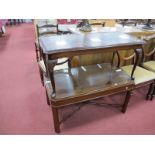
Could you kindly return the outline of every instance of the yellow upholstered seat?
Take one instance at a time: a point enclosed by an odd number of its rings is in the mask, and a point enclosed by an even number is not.
[[[155,61],[150,61],[146,62],[143,64],[144,68],[145,68],[149,70],[155,72]]]
[[[149,71],[141,67],[137,66],[135,72],[134,71],[134,76],[133,77],[135,78],[134,81],[136,85],[142,83],[155,79],[155,73],[154,73],[151,71]],[[122,70],[126,72],[129,76],[131,76],[132,68],[133,70],[133,65],[127,65],[129,66],[125,66],[121,67]]]

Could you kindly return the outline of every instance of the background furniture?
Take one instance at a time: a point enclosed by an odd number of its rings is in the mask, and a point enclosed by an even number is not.
[[[139,62],[139,66],[136,67],[134,75],[135,80],[135,88],[142,87],[140,86],[150,85],[146,98],[147,100],[151,96],[153,89],[153,88],[155,84],[155,73],[152,72],[155,67],[155,65],[153,66],[154,61],[147,61],[149,56],[150,57],[153,56],[153,55],[155,51],[155,45],[153,40],[155,37],[155,35],[151,35],[153,36],[145,37],[144,40],[146,41],[143,47],[144,53],[143,51],[140,59],[142,60],[140,61]],[[127,57],[124,57],[120,56],[120,52],[119,51],[118,55],[122,61],[128,61],[132,59],[130,62],[134,63],[137,56],[136,56],[134,52],[133,54]],[[131,75],[133,65],[125,65],[120,68],[127,73],[129,75]],[[147,62],[142,62],[145,60]],[[152,67],[152,71],[151,69]]]
[[[152,36],[145,37],[144,39],[146,42],[147,43],[145,47],[145,52],[143,66],[145,68],[148,70],[149,70],[155,73],[155,35],[150,35]],[[150,96],[149,95],[148,98],[150,97],[151,100],[152,100],[155,94],[155,81],[152,85],[153,89],[152,87],[152,90],[150,90]]]
[[[24,19],[8,19],[7,25],[14,25],[22,23],[24,23]]]
[[[53,35],[67,34],[66,31],[61,31],[61,33],[58,29],[58,27],[57,20],[50,20],[44,19],[46,20],[35,20],[34,22],[36,34],[35,48],[36,50],[36,57],[39,67],[39,71],[42,84],[44,87],[44,83],[43,76],[46,76],[47,75],[46,70],[45,63],[43,59],[43,55],[40,48],[38,43],[38,39],[40,36]],[[61,58],[63,59],[58,59],[58,63],[61,65],[55,67],[55,70],[58,70],[62,68],[62,65],[60,64],[63,64],[63,68],[67,68],[68,66],[67,62],[68,62],[67,58]]]
[[[0,19],[0,33],[3,33],[1,34],[5,33],[5,29],[4,31],[5,28],[4,26],[5,26],[7,22],[7,19]]]
[[[143,38],[147,36],[155,34],[155,29],[153,30],[143,30],[141,25],[133,26],[135,25],[126,26],[122,27],[122,25],[118,24],[115,21],[115,26],[110,27],[104,26],[106,27],[102,27],[92,26],[92,31],[90,32],[83,32],[78,29],[80,28],[69,28],[70,31],[75,34],[89,33],[106,32],[121,32],[129,34],[138,38]],[[76,57],[73,59],[72,60],[72,66],[88,65],[97,63],[98,62],[102,63],[104,59],[104,62],[109,62],[112,56],[112,55],[105,53],[101,54],[93,55],[80,56]],[[130,51],[124,52],[120,52],[120,54],[122,57],[126,57],[130,56],[133,52],[132,50]],[[124,60],[123,62],[121,58],[120,66],[123,66],[124,64]],[[130,62],[130,61],[125,61],[126,65],[131,63]]]
[[[39,34],[38,29],[39,27],[40,29],[41,34],[40,35],[49,34],[50,34],[51,31],[51,33],[56,32],[57,34],[57,28],[56,30],[57,27],[54,28],[53,26],[57,26],[57,20],[53,19],[54,20],[50,19],[39,19],[37,20],[38,19],[34,20],[35,35],[35,37],[37,40],[39,36],[38,37]],[[51,28],[49,27],[52,26]]]

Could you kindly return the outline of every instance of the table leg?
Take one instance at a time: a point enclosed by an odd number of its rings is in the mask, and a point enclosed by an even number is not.
[[[37,63],[39,61],[38,50],[38,46],[36,42],[35,45],[36,57]]]
[[[60,133],[60,124],[59,120],[58,109],[53,107],[52,108],[53,118],[54,124],[54,128],[56,133]]]
[[[1,28],[1,33],[4,34],[3,28]]]
[[[41,81],[42,85],[44,86],[44,81],[43,72],[40,68],[39,66],[39,70]]]
[[[153,100],[153,98],[155,94],[155,83],[153,86],[153,93],[151,95],[151,99],[149,100]]]
[[[48,97],[47,91],[44,92],[46,92],[46,97],[47,103],[49,106],[50,104],[51,106],[50,101]]]
[[[151,94],[153,87],[153,83],[151,83],[149,87],[148,94],[147,92],[146,100],[148,100],[151,95]]]
[[[125,98],[125,100],[122,108],[122,112],[125,113],[127,109],[128,104],[131,96],[131,91],[127,91]]]
[[[56,95],[56,90],[54,76],[54,68],[57,63],[57,60],[48,60],[47,63],[46,67],[47,65],[48,76],[49,74],[50,78],[53,90],[52,97],[55,97]]]

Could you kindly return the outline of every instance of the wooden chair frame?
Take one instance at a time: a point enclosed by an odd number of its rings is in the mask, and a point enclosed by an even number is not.
[[[150,97],[150,95],[152,99],[153,93],[152,95],[153,89],[154,86],[155,88],[155,79],[153,80],[152,80],[136,85],[135,84],[135,89],[140,88],[138,87],[142,87],[148,85],[149,85],[149,87],[148,91],[146,95],[146,99],[147,101]],[[118,61],[119,59],[118,63],[118,67],[120,67],[120,61],[127,61],[132,60],[132,63],[134,63],[137,58],[138,55],[138,59],[139,59],[139,55],[134,54],[136,53],[134,53],[131,55],[127,57],[123,57],[123,58],[121,57],[118,51],[115,53],[117,53]],[[140,52],[141,54],[141,59],[138,65],[141,67],[143,67],[143,64],[145,56],[151,56],[154,52],[151,51],[150,53],[146,54],[145,55],[144,51]],[[141,50],[140,48],[139,50]]]
[[[152,36],[145,37],[144,40],[149,43],[148,44],[146,51],[147,50],[145,54],[144,53],[144,57],[143,62],[147,61],[149,57],[151,59],[149,60],[154,60],[155,62],[155,45],[153,45],[153,49],[149,50],[151,49],[149,49],[151,45],[153,40],[155,40],[155,35],[150,35]],[[147,99],[153,100],[153,98],[155,95],[155,83],[152,84],[152,89],[149,90],[149,96],[148,94]],[[145,68],[144,65],[143,67]]]

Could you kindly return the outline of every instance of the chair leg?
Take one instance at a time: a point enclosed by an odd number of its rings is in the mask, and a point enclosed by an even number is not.
[[[38,51],[38,47],[36,43],[35,44],[36,57],[37,63],[39,60]]]
[[[54,128],[56,133],[60,133],[60,125],[59,118],[58,109],[53,107],[52,108],[53,118],[54,124]]]
[[[39,70],[41,81],[41,82],[44,87],[44,79],[42,70],[39,68]]]
[[[44,92],[46,92],[46,97],[47,103],[50,107],[50,102],[48,96],[47,91]]]
[[[151,95],[151,94],[153,87],[153,83],[151,83],[149,87],[149,88],[148,92],[146,96],[146,100],[149,100],[149,98]]]
[[[1,28],[1,34],[4,34],[3,28]]]
[[[151,95],[151,99],[149,100],[153,100],[153,98],[155,94],[155,84],[153,90],[153,91]]]
[[[131,96],[131,91],[127,91],[125,98],[125,99],[122,109],[122,113],[125,113],[127,109],[128,104]]]

